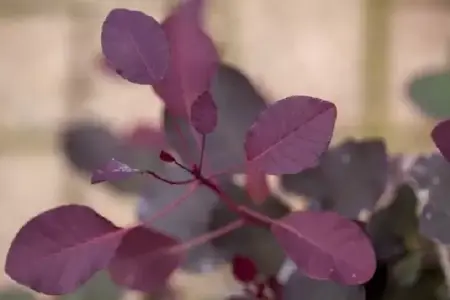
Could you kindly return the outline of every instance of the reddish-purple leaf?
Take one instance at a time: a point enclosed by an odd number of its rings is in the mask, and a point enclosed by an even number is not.
[[[170,50],[170,64],[166,75],[163,80],[153,86],[155,91],[162,99],[172,114],[184,116],[188,115],[191,104],[204,92],[209,90],[212,79],[218,69],[219,56],[212,41],[201,28],[201,24],[202,0],[188,0],[183,2],[180,6],[176,8],[162,24],[165,33],[168,39]]]
[[[118,284],[129,288],[146,292],[151,292],[159,290],[166,285],[168,279],[173,272],[180,264],[184,256],[182,252],[178,251],[173,251],[173,247],[179,244],[176,240],[158,231],[140,226],[129,231],[118,248],[114,257],[111,261],[108,269],[112,279]]]
[[[247,159],[250,163],[255,164],[263,171],[271,175],[292,174],[316,166],[319,158],[327,149],[331,139],[337,114],[336,108],[333,103],[315,98],[304,96],[292,96],[276,102],[261,113],[246,135],[245,148]]]
[[[106,166],[100,169],[95,170],[92,174],[91,180],[91,184],[95,184],[100,183],[107,181],[117,181],[127,179],[134,175],[141,173],[138,169],[134,169],[127,165],[113,158],[106,164]]]
[[[211,95],[207,90],[195,100],[191,107],[191,112],[190,117],[191,123],[198,133],[202,134],[206,134],[210,133],[214,130],[217,125],[217,108]]]
[[[431,135],[434,142],[437,147],[443,156],[449,161],[450,161],[450,120],[444,120],[437,124],[432,131]]]
[[[301,271],[311,278],[316,279],[331,280],[341,284],[352,285],[361,284],[370,280],[376,270],[376,257],[370,239],[356,223],[333,212],[327,212],[297,211],[279,220],[279,224],[272,225],[272,231],[279,243]]]
[[[252,200],[253,200],[255,204],[262,204],[270,194],[270,192],[265,173],[261,172],[259,169],[248,165],[246,172],[246,188],[247,192]]]
[[[159,23],[153,18],[141,12],[127,9],[114,9],[108,15],[103,23],[101,37],[101,42],[103,53],[107,60],[109,65],[113,67],[119,75],[133,83],[150,85],[161,80],[166,74],[169,64],[169,46],[163,30]]]
[[[235,278],[237,280],[244,283],[248,283],[254,281],[258,273],[256,266],[251,259],[248,258],[243,256],[237,255],[232,259],[232,271]]]
[[[50,295],[59,295],[72,292],[82,285],[98,271],[106,268],[109,263],[127,230],[117,227],[111,222],[88,207],[79,205],[65,205],[44,212],[27,222],[20,230],[12,242],[6,259],[5,272],[14,280],[38,292]]]

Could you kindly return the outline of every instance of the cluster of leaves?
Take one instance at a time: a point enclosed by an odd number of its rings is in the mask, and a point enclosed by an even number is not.
[[[365,283],[374,275],[376,265],[374,249],[368,236],[358,224],[334,212],[307,211],[287,213],[283,211],[274,216],[263,213],[269,194],[265,179],[267,174],[276,175],[297,173],[317,165],[322,154],[327,150],[333,133],[337,107],[330,102],[307,96],[291,96],[269,105],[258,103],[261,109],[255,113],[253,106],[247,120],[235,123],[239,130],[234,130],[222,122],[224,116],[232,119],[234,111],[218,105],[210,89],[219,67],[219,58],[213,43],[202,29],[200,18],[202,7],[202,0],[191,0],[182,2],[161,24],[142,12],[123,9],[113,9],[104,20],[101,38],[103,54],[109,67],[113,68],[119,76],[135,84],[152,86],[165,104],[165,127],[174,126],[178,134],[177,138],[168,137],[180,159],[169,149],[161,149],[156,157],[160,161],[157,169],[143,168],[139,161],[136,167],[113,156],[95,168],[91,178],[91,183],[110,182],[120,189],[138,189],[146,199],[147,209],[154,210],[153,192],[159,193],[163,186],[168,197],[174,197],[170,203],[162,205],[156,214],[135,225],[123,228],[117,226],[87,206],[71,204],[53,208],[34,217],[21,228],[12,242],[6,261],[5,272],[17,282],[39,292],[50,295],[64,295],[75,291],[101,270],[106,270],[115,284],[148,293],[165,287],[171,274],[190,257],[195,260],[194,247],[216,242],[221,245],[233,233],[250,235],[244,231],[264,231],[285,254],[305,276],[351,286]],[[207,222],[205,226],[217,228],[192,238],[190,233],[174,232],[160,222],[178,213],[177,218],[182,221],[189,202],[202,200],[189,198],[212,198],[212,206],[205,205],[204,215],[211,215],[211,211],[228,210],[225,218],[212,218],[214,224]],[[130,151],[143,146],[135,135],[126,143],[118,142],[113,136],[97,128],[105,143],[93,151],[103,155],[112,149],[121,152],[128,160]],[[247,176],[246,191],[230,183],[232,172],[245,172]],[[252,206],[239,203],[233,196],[233,189],[250,197]],[[67,151],[76,149],[77,132],[66,140]],[[148,130],[143,135],[151,135],[163,144],[156,131]],[[100,161],[95,158],[83,167],[88,168]],[[269,267],[257,266],[263,272],[273,272]],[[198,233],[204,230],[205,222],[199,222]],[[92,134],[92,128],[84,128],[86,135]],[[119,180],[129,184],[118,185]],[[241,131],[244,122],[248,127]]]
[[[73,294],[100,270],[105,270],[117,285],[150,293],[167,287],[170,275],[179,267],[189,270],[205,271],[224,261],[231,261],[235,278],[243,284],[243,294],[230,299],[342,299],[382,299],[387,288],[399,299],[409,294],[393,290],[391,282],[410,290],[423,281],[422,275],[430,269],[427,264],[429,239],[445,244],[450,238],[444,229],[449,221],[445,200],[445,188],[450,182],[450,167],[441,155],[420,156],[405,168],[405,157],[390,157],[382,140],[349,140],[329,149],[336,116],[336,107],[330,102],[308,96],[291,96],[269,105],[243,75],[233,68],[220,62],[214,45],[201,26],[202,0],[189,0],[182,3],[160,24],[144,13],[125,9],[113,9],[104,20],[101,39],[105,65],[122,78],[136,84],[151,86],[164,103],[164,133],[155,126],[140,125],[129,134],[118,137],[98,123],[73,124],[65,130],[63,137],[64,152],[77,168],[91,173],[92,184],[104,182],[118,191],[137,193],[140,197],[137,212],[141,223],[121,229],[87,206],[67,205],[51,209],[33,218],[22,227],[11,244],[5,267],[6,273],[19,283],[39,292],[52,295]],[[268,190],[266,174],[280,176],[282,186],[285,190],[305,197],[309,205],[306,211],[291,212]],[[432,132],[438,147],[448,158],[450,147],[445,138],[448,126],[445,122]],[[245,187],[237,186],[231,178],[236,173],[246,173]],[[428,199],[417,216],[418,195],[427,190]],[[363,210],[371,212],[371,217],[366,222],[356,221]],[[380,198],[390,190],[388,205],[379,208]],[[281,277],[285,264],[291,264],[295,271]]]

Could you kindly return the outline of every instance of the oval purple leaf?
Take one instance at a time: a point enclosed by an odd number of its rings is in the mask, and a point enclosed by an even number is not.
[[[128,165],[118,161],[113,158],[108,162],[106,166],[100,169],[95,170],[92,174],[91,180],[91,184],[95,184],[100,183],[107,181],[117,181],[126,179],[132,176],[140,173],[140,171],[136,169],[133,169]]]
[[[155,91],[162,99],[171,113],[177,115],[186,116],[191,105],[203,92],[209,90],[212,79],[218,69],[219,56],[212,41],[201,28],[201,22],[200,17],[202,9],[202,0],[181,1],[182,4],[176,8],[162,24],[163,29],[168,39],[170,50],[170,66],[164,79],[153,86]]]
[[[367,282],[374,274],[376,267],[376,260],[374,251],[369,238],[357,224],[333,212],[327,212],[297,211],[279,220],[279,224],[272,225],[272,231],[279,243],[301,271],[311,278],[316,279],[331,280],[338,283],[349,285],[361,284]]]
[[[102,28],[101,39],[102,51],[108,62],[111,67],[115,68],[116,72],[124,78],[133,83],[151,85],[161,80],[165,75],[167,71],[169,63],[169,46],[165,35],[159,23],[152,17],[138,11],[123,9],[114,9],[109,13],[104,22]]]
[[[112,279],[118,284],[131,289],[139,290],[145,292],[153,292],[159,290],[166,285],[168,279],[173,272],[180,264],[184,255],[178,251],[170,251],[170,248],[179,244],[176,240],[164,234],[150,228],[140,227],[136,227],[128,232],[124,237],[121,244],[118,248],[116,254],[112,260],[108,269]]]
[[[47,211],[33,218],[22,227],[12,242],[6,259],[5,272],[14,280],[38,292],[50,295],[60,295],[72,292],[89,280],[96,272],[107,267],[126,231],[118,227],[88,207],[79,205],[65,205]]]
[[[207,90],[195,100],[191,107],[191,115],[190,117],[192,126],[196,129],[198,133],[203,134],[207,134],[212,132],[215,128],[217,124],[217,108],[211,95]]]
[[[292,96],[276,102],[261,113],[246,135],[245,148],[248,161],[255,164],[263,171],[269,174],[276,175],[297,173],[317,165],[319,157],[326,151],[332,137],[337,114],[336,107],[333,103],[315,98],[304,96]]]
[[[444,120],[436,125],[433,129],[431,135],[434,142],[437,147],[443,156],[449,161],[450,161],[450,120]]]

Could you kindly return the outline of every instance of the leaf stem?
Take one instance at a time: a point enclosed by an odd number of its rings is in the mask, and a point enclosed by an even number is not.
[[[241,219],[238,219],[218,229],[199,236],[185,242],[181,244],[166,249],[167,252],[179,252],[188,250],[193,247],[197,246],[219,237],[239,228],[245,225],[245,221]]]
[[[141,173],[146,175],[150,175],[160,180],[169,184],[178,185],[183,185],[195,182],[196,180],[195,178],[187,180],[181,181],[173,181],[169,179],[164,178],[152,171],[147,170],[145,171],[141,171]]]
[[[206,142],[206,135],[203,134],[202,136],[201,147],[201,154],[198,168],[200,172],[202,169],[202,167],[204,158],[204,154],[206,145],[205,146]]]

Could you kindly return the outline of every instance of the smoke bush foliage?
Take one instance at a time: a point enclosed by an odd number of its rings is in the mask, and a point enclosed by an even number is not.
[[[87,206],[71,204],[50,209],[31,219],[18,232],[8,252],[5,271],[13,280],[38,292],[50,295],[64,295],[74,292],[100,271],[106,271],[115,283],[126,288],[147,292],[159,291],[167,286],[170,277],[177,268],[195,269],[212,262],[231,261],[234,277],[243,284],[246,299],[363,299],[376,294],[384,285],[385,271],[379,263],[404,254],[402,232],[418,226],[415,217],[416,196],[414,188],[430,187],[417,170],[421,164],[433,172],[446,172],[432,165],[432,157],[421,157],[405,172],[402,159],[389,159],[382,140],[348,141],[329,149],[338,110],[333,103],[309,96],[293,95],[269,105],[231,68],[221,63],[213,43],[201,26],[202,0],[188,0],[177,7],[161,24],[142,12],[116,8],[107,15],[102,28],[101,41],[105,64],[123,78],[135,84],[151,86],[165,104],[164,119],[165,137],[155,128],[139,128],[123,142],[99,125],[88,125],[68,130],[64,142],[65,152],[78,168],[92,172],[91,184],[108,183],[121,191],[135,191],[143,197],[139,204],[140,224],[120,228]],[[267,174],[280,176],[284,190],[308,197],[310,206],[306,211],[289,212],[270,192],[266,180]],[[422,234],[440,240],[448,236],[431,221],[438,202],[430,201],[425,208],[427,212],[420,224]],[[392,205],[380,210],[367,223],[355,221],[363,208],[372,212],[388,183],[392,191]],[[444,155],[449,156],[450,147],[445,137],[449,123],[442,123],[433,132],[433,137]],[[236,173],[246,173],[245,189],[235,185],[230,176]],[[410,221],[407,227],[397,230],[399,217],[391,218],[394,213]],[[287,263],[296,271],[283,280],[281,274]],[[81,156],[89,156],[88,160],[79,160]]]

